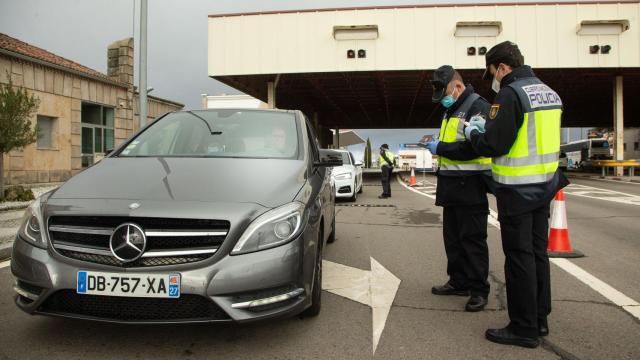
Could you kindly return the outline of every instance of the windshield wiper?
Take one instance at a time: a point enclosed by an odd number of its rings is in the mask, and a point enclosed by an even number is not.
[[[189,110],[185,112],[195,117],[202,120],[206,125],[211,135],[221,135],[222,133],[222,131],[213,131],[208,121],[202,117],[196,114],[192,111]]]

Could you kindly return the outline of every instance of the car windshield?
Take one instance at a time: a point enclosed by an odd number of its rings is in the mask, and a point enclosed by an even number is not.
[[[341,152],[343,164],[346,165],[351,165],[351,161],[350,158],[349,153],[345,152]]]
[[[185,157],[229,157],[252,158],[296,158],[298,153],[298,134],[294,113],[251,110],[216,110],[179,112],[169,114],[157,121],[127,145],[117,156],[124,157],[151,157],[162,156]]]

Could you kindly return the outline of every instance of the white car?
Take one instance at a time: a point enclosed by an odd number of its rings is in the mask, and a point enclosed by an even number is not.
[[[343,164],[342,166],[334,167],[332,173],[332,178],[335,184],[337,198],[348,198],[352,201],[356,201],[357,194],[362,192],[362,163],[355,161],[353,156],[349,151],[343,150],[335,150],[342,154]]]

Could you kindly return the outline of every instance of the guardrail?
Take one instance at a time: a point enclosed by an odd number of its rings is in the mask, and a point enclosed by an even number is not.
[[[606,169],[614,167],[623,167],[621,168],[629,167],[629,173],[630,177],[634,177],[634,170],[636,167],[640,167],[640,161],[633,159],[635,160],[592,160],[591,165],[595,167],[602,167],[602,176],[604,177],[606,174]]]

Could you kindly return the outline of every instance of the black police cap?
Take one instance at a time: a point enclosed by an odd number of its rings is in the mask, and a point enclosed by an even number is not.
[[[389,149],[389,145],[387,144],[382,144],[380,148],[383,149],[389,150],[387,149]]]
[[[489,70],[490,65],[498,65],[499,63],[503,63],[515,68],[524,64],[524,58],[516,44],[510,41],[505,41],[492,47],[485,55],[486,67],[483,77],[484,80],[491,80],[493,76],[491,74]]]
[[[433,77],[431,81],[430,81],[433,87],[433,92],[432,101],[435,103],[439,102],[444,96],[445,90],[447,86],[454,76],[454,70],[452,66],[448,65],[443,65],[434,71]]]

